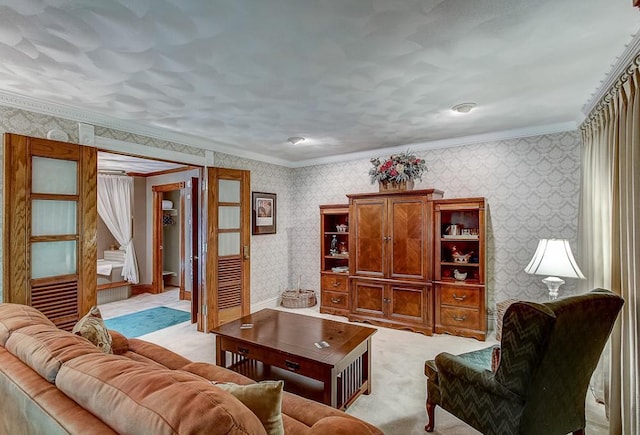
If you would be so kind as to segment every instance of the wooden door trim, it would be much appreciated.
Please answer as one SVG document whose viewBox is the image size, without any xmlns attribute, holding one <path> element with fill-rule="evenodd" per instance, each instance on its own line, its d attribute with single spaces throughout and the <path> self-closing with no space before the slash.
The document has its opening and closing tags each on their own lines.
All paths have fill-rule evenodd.
<svg viewBox="0 0 640 435">
<path fill-rule="evenodd" d="M 184 188 L 180 190 L 180 259 L 179 282 L 179 299 L 184 301 L 185 297 L 185 264 L 186 260 L 185 255 L 185 209 L 185 190 Z"/>
<path fill-rule="evenodd" d="M 27 220 L 29 216 L 27 204 L 29 177 L 29 161 L 27 145 L 27 137 L 5 133 L 3 154 L 5 164 L 3 182 L 4 195 L 3 202 L 3 301 L 20 304 L 29 304 L 29 280 L 27 275 L 29 262 L 28 253 L 24 248 L 27 238 Z"/>
<path fill-rule="evenodd" d="M 97 223 L 98 219 L 97 202 L 97 149 L 82 146 L 80 160 L 82 180 L 78 180 L 79 188 L 81 209 L 78 214 L 79 236 L 81 237 L 79 262 L 80 268 L 78 272 L 78 288 L 82 289 L 78 298 L 80 316 L 86 314 L 97 302 L 97 268 L 89 265 L 97 265 Z"/>
</svg>

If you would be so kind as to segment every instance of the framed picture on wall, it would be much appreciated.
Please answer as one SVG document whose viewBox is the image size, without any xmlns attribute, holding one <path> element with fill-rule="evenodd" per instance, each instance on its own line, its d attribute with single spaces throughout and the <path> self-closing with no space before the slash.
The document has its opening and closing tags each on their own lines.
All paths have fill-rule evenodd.
<svg viewBox="0 0 640 435">
<path fill-rule="evenodd" d="M 269 234 L 276 234 L 276 194 L 272 193 L 256 192 L 252 192 L 252 234 L 256 235 Z"/>
</svg>

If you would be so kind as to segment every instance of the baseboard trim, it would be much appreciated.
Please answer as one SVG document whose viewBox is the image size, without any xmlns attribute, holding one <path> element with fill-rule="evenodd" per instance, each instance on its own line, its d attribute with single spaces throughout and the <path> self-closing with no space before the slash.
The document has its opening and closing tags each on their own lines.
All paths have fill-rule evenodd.
<svg viewBox="0 0 640 435">
<path fill-rule="evenodd" d="M 154 293 L 154 289 L 153 285 L 143 284 L 139 285 L 136 285 L 132 286 L 132 295 L 137 295 L 145 293 Z"/>
<path fill-rule="evenodd" d="M 274 308 L 278 306 L 279 304 L 279 298 L 277 295 L 276 297 L 270 298 L 263 301 L 261 301 L 251 305 L 250 311 L 252 313 L 268 308 Z"/>
</svg>

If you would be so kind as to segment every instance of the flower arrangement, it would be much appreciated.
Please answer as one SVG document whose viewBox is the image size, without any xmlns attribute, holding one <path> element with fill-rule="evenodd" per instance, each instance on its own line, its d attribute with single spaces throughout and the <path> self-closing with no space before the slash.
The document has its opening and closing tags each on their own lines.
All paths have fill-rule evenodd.
<svg viewBox="0 0 640 435">
<path fill-rule="evenodd" d="M 409 151 L 391 155 L 388 159 L 382 161 L 378 158 L 372 158 L 370 161 L 373 166 L 369 171 L 370 180 L 372 185 L 376 182 L 402 182 L 411 181 L 417 179 L 421 180 L 422 175 L 424 171 L 428 170 L 424 159 L 417 158 L 414 154 Z"/>
</svg>

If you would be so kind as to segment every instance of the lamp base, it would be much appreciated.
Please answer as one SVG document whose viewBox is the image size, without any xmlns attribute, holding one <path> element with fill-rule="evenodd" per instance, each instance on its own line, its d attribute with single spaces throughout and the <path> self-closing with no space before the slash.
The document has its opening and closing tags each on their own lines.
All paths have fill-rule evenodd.
<svg viewBox="0 0 640 435">
<path fill-rule="evenodd" d="M 558 295 L 558 290 L 561 285 L 566 282 L 560 278 L 549 276 L 541 281 L 546 284 L 549 292 L 549 300 L 553 300 L 557 299 Z"/>
</svg>

